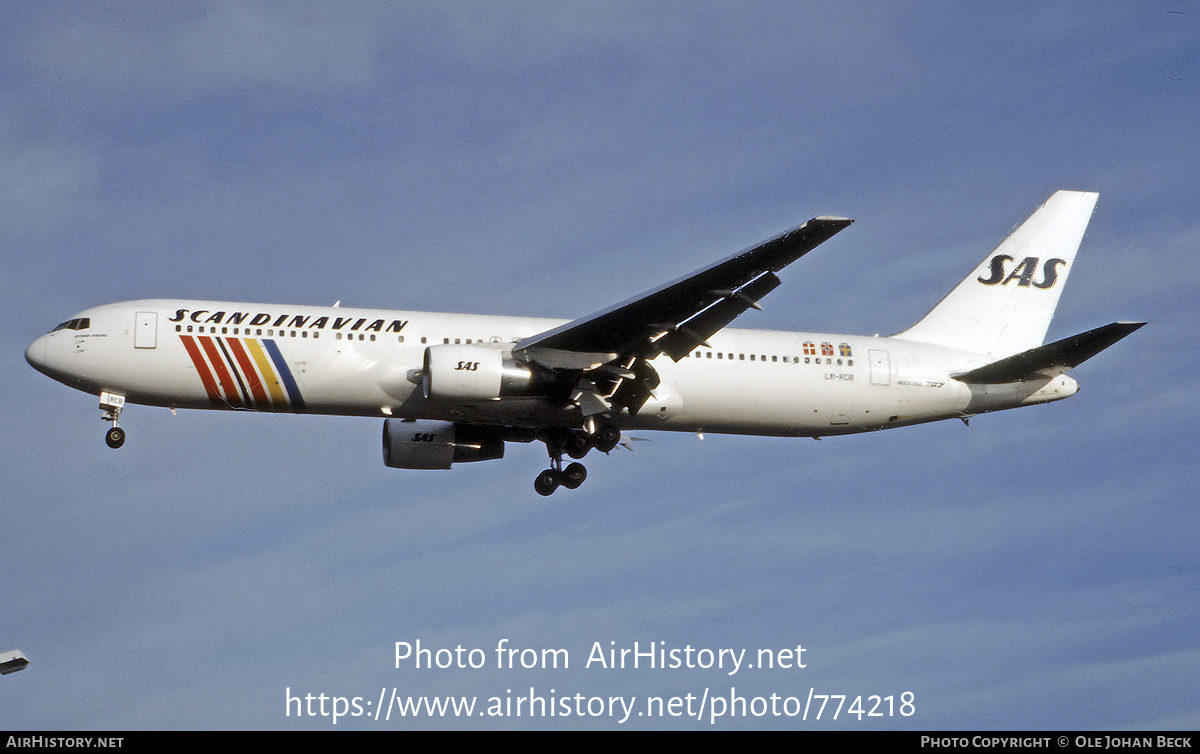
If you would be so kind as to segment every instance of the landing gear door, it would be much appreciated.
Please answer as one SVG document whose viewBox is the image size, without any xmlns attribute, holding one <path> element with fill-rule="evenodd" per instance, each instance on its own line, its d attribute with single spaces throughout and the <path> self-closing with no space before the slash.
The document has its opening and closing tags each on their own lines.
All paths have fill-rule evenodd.
<svg viewBox="0 0 1200 754">
<path fill-rule="evenodd" d="M 154 312 L 137 312 L 136 317 L 134 336 L 134 348 L 139 349 L 156 349 L 157 331 L 157 322 L 158 314 Z"/>
</svg>

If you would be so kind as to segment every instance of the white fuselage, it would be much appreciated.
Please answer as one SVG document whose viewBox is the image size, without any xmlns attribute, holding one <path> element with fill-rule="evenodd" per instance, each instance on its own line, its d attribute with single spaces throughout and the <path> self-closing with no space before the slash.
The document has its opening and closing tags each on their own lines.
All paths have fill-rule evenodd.
<svg viewBox="0 0 1200 754">
<path fill-rule="evenodd" d="M 72 322 L 86 322 L 86 327 L 61 328 L 38 339 L 26 352 L 30 363 L 56 380 L 92 394 L 114 393 L 130 402 L 157 406 L 430 419 L 521 427 L 580 426 L 580 410 L 535 396 L 469 402 L 426 399 L 422 391 L 420 372 L 427 346 L 470 342 L 510 353 L 514 343 L 561 324 L 558 319 L 181 300 L 145 300 L 106 305 L 81 312 Z M 663 355 L 651 362 L 662 382 L 637 415 L 614 417 L 621 428 L 786 436 L 820 436 L 852 433 L 950 418 L 1061 399 L 1076 393 L 1077 383 L 1067 375 L 1001 385 L 967 385 L 951 376 L 988 363 L 992 357 L 899 338 L 733 329 L 727 327 L 677 363 Z"/>
</svg>

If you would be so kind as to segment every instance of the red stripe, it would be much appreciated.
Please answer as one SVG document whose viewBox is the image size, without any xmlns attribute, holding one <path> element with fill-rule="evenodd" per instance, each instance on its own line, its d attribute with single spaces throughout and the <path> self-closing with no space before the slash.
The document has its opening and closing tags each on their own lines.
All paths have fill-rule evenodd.
<svg viewBox="0 0 1200 754">
<path fill-rule="evenodd" d="M 263 386 L 262 380 L 256 371 L 253 363 L 243 346 L 240 339 L 227 337 L 226 342 L 232 351 L 251 389 L 255 403 L 261 408 L 270 408 L 270 403 Z"/>
<path fill-rule="evenodd" d="M 242 402 L 240 393 L 225 365 L 225 363 L 210 337 L 197 338 L 207 354 L 228 401 L 231 406 L 241 406 Z"/>
<path fill-rule="evenodd" d="M 205 388 L 209 398 L 214 403 L 220 403 L 221 400 L 211 373 L 200 351 L 197 347 L 192 336 L 180 336 L 184 346 L 191 358 Z"/>
</svg>

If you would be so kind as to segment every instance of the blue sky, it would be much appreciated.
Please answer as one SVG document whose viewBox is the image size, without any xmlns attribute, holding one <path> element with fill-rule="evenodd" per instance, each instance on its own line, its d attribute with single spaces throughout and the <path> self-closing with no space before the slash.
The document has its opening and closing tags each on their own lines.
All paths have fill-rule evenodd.
<svg viewBox="0 0 1200 754">
<path fill-rule="evenodd" d="M 336 728 L 487 727 L 1177 728 L 1200 728 L 1200 568 L 1197 561 L 1197 345 L 1200 5 L 1182 0 L 1162 3 L 1062 2 L 967 6 L 960 3 L 264 3 L 90 4 L 86 11 L 39 4 L 6 10 L 0 30 L 0 227 L 3 305 L 5 545 L 0 551 L 0 650 L 22 648 L 34 665 L 0 681 L 0 729 L 334 728 L 329 718 L 285 717 L 285 691 L 377 699 L 383 688 L 413 695 L 583 694 L 588 697 L 702 694 L 916 694 L 915 716 L 799 723 L 786 718 L 670 719 L 339 720 Z M 182 297 L 572 317 L 592 312 L 823 213 L 857 217 L 855 225 L 783 273 L 784 284 L 739 326 L 858 333 L 897 332 L 916 320 L 1057 188 L 1100 191 L 1101 198 L 1049 335 L 1053 339 L 1124 318 L 1151 324 L 1075 371 L 1082 392 L 1061 403 L 978 418 L 824 441 L 642 433 L 635 450 L 592 460 L 584 487 L 542 500 L 530 483 L 545 461 L 541 446 L 512 446 L 506 459 L 433 472 L 387 470 L 380 461 L 378 421 L 127 409 L 128 444 L 118 453 L 105 447 L 95 399 L 47 380 L 23 362 L 27 343 L 84 307 L 138 297 Z M 804 670 L 585 670 L 592 645 L 806 649 Z M 433 646 L 567 648 L 570 670 L 396 670 L 395 641 Z"/>
</svg>

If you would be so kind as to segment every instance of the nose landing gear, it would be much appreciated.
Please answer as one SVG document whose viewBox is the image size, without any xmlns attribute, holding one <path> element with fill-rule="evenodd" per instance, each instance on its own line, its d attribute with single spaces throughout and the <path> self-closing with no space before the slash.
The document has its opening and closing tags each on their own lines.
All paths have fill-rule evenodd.
<svg viewBox="0 0 1200 754">
<path fill-rule="evenodd" d="M 111 448 L 119 448 L 124 444 L 125 438 L 125 432 L 122 428 L 114 426 L 107 431 L 105 438 L 107 445 Z"/>
<path fill-rule="evenodd" d="M 124 430 L 118 426 L 119 417 L 125 402 L 124 396 L 114 394 L 103 391 L 100 396 L 100 409 L 106 412 L 101 418 L 105 421 L 111 421 L 113 426 L 106 432 L 105 439 L 107 445 L 112 449 L 120 448 L 125 442 L 126 434 Z"/>
</svg>

